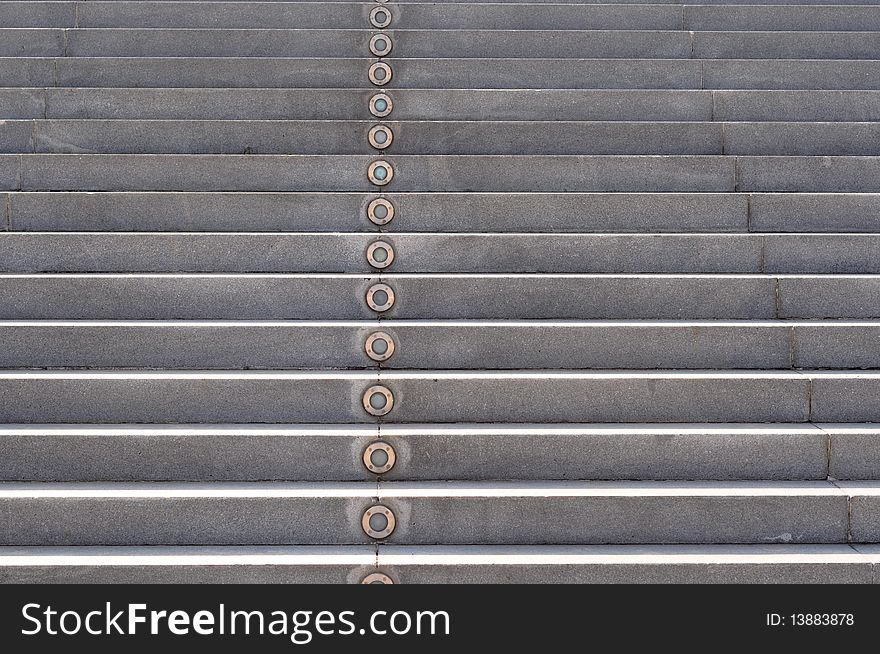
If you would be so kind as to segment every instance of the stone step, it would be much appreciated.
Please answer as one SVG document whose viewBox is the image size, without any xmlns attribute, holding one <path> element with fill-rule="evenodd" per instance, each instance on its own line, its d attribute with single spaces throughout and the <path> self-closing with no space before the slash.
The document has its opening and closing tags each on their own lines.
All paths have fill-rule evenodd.
<svg viewBox="0 0 880 654">
<path fill-rule="evenodd" d="M 875 6 L 833 7 L 811 6 L 768 6 L 758 7 L 698 6 L 605 4 L 538 4 L 528 8 L 516 4 L 450 3 L 393 3 L 384 8 L 390 15 L 390 27 L 398 29 L 455 29 L 482 28 L 527 30 L 534 29 L 708 29 L 767 30 L 818 29 L 851 30 L 880 29 L 880 10 Z M 316 28 L 328 26 L 361 29 L 370 25 L 370 2 L 333 3 L 183 2 L 83 2 L 78 5 L 74 22 L 68 8 L 46 17 L 54 25 L 66 19 L 63 25 L 70 27 L 185 27 Z M 27 15 L 34 12 L 23 12 L 20 19 L 10 16 L 10 20 L 30 24 L 44 25 L 45 18 Z"/>
<path fill-rule="evenodd" d="M 393 120 L 490 120 L 701 121 L 806 121 L 875 122 L 880 120 L 880 91 L 749 91 L 593 89 L 533 90 L 438 90 L 398 89 L 393 92 Z M 266 120 L 363 120 L 374 92 L 364 89 L 266 89 L 44 88 L 0 89 L 0 117 L 7 120 L 34 118 L 67 119 Z"/>
<path fill-rule="evenodd" d="M 383 158 L 392 169 L 389 186 L 375 186 L 368 177 L 368 169 L 381 155 L 146 155 L 0 154 L 0 189 L 38 191 L 374 191 L 382 189 L 405 192 L 637 192 L 880 192 L 880 156 L 806 157 L 802 156 L 618 155 L 393 155 Z M 491 177 L 484 174 L 487 169 L 495 171 Z"/>
<path fill-rule="evenodd" d="M 751 32 L 729 31 L 701 31 L 695 32 L 643 29 L 590 30 L 564 29 L 545 30 L 465 29 L 393 29 L 385 32 L 392 45 L 388 59 L 437 57 L 442 58 L 644 58 L 648 59 L 733 58 L 880 59 L 880 32 L 863 31 L 841 32 L 826 26 L 823 31 Z M 74 29 L 0 28 L 0 56 L 59 57 L 357 57 L 369 52 L 371 37 L 379 32 L 360 29 Z"/>
<path fill-rule="evenodd" d="M 376 273 L 378 268 L 395 273 L 721 273 L 880 274 L 880 235 L 876 234 L 497 234 L 439 234 L 395 233 L 240 233 L 0 232 L 0 272 L 313 272 Z M 378 261 L 368 252 L 373 243 L 384 243 L 386 260 Z"/>
<path fill-rule="evenodd" d="M 132 27 L 155 28 L 172 27 L 185 28 L 214 27 L 237 28 L 337 28 L 370 29 L 372 3 L 359 2 L 343 3 L 304 2 L 284 3 L 232 2 L 213 3 L 197 2 L 117 2 L 85 2 L 79 5 L 76 18 L 78 27 Z M 525 30 L 540 29 L 683 29 L 683 15 L 680 7 L 649 5 L 631 6 L 623 4 L 603 5 L 558 5 L 542 4 L 531 7 L 502 4 L 472 4 L 447 3 L 410 5 L 396 2 L 383 8 L 390 16 L 389 27 L 397 29 L 453 29 L 484 28 Z M 872 7 L 858 7 L 857 15 L 870 25 L 873 17 Z M 769 16 L 765 20 L 784 21 L 785 17 Z M 845 24 L 845 17 L 836 19 Z"/>
<path fill-rule="evenodd" d="M 873 482 L 522 482 L 320 482 L 181 483 L 177 482 L 103 483 L 73 483 L 7 482 L 0 484 L 0 505 L 8 528 L 0 537 L 0 544 L 8 546 L 135 545 L 334 545 L 371 543 L 360 522 L 368 508 L 378 505 L 394 514 L 394 531 L 379 538 L 399 545 L 572 544 L 870 543 L 880 541 L 878 486 Z"/>
<path fill-rule="evenodd" d="M 86 583 L 119 584 L 142 583 L 359 584 L 370 574 L 377 572 L 377 548 L 371 545 L 307 546 L 138 547 L 0 547 L 0 583 Z"/>
<path fill-rule="evenodd" d="M 478 322 L 470 321 L 249 322 L 245 321 L 44 321 L 0 321 L 0 368 L 74 368 L 270 370 L 376 369 L 379 365 L 365 353 L 365 342 L 376 330 L 386 333 L 395 343 L 391 358 L 381 362 L 382 369 L 537 369 L 871 369 L 879 367 L 875 344 L 880 335 L 878 322 L 806 321 L 679 322 L 625 321 L 587 322 L 517 321 Z"/>
<path fill-rule="evenodd" d="M 879 272 L 880 235 L 872 234 L 662 234 L 643 235 L 625 234 L 382 234 L 381 240 L 394 248 L 393 272 L 690 272 L 821 273 L 843 274 Z M 303 272 L 375 272 L 366 255 L 369 246 L 377 241 L 376 233 L 347 234 L 175 233 L 52 233 L 0 232 L 0 268 L 5 272 L 131 271 L 226 272 L 288 271 Z M 308 255 L 321 250 L 322 257 Z"/>
<path fill-rule="evenodd" d="M 823 123 L 789 122 L 732 123 L 728 122 L 576 121 L 382 121 L 392 132 L 391 140 L 376 148 L 367 137 L 378 121 L 250 120 L 50 120 L 7 120 L 0 123 L 0 150 L 7 153 L 176 154 L 416 155 L 746 155 L 832 156 L 880 154 L 880 125 L 876 122 L 843 122 Z"/>
<path fill-rule="evenodd" d="M 28 584 L 41 583 L 317 583 L 360 584 L 369 574 L 377 572 L 398 583 L 872 583 L 880 553 L 874 545 L 705 545 L 601 546 L 384 546 L 158 546 L 0 547 L 0 582 Z"/>
<path fill-rule="evenodd" d="M 766 424 L 518 425 L 502 424 L 485 425 L 223 425 L 76 425 L 14 424 L 0 426 L 4 456 L 0 461 L 0 480 L 7 481 L 344 481 L 376 479 L 363 463 L 365 448 L 378 439 L 394 448 L 395 463 L 380 477 L 393 480 L 671 480 L 825 480 L 829 473 L 839 479 L 880 479 L 880 429 L 876 425 Z"/>
<path fill-rule="evenodd" d="M 0 421 L 15 423 L 220 423 L 239 422 L 270 423 L 345 423 L 371 421 L 374 414 L 399 423 L 534 422 L 876 422 L 880 416 L 880 373 L 873 371 L 447 371 L 436 370 L 418 371 L 46 371 L 16 370 L 0 372 Z M 364 409 L 369 398 L 377 410 Z"/>
<path fill-rule="evenodd" d="M 6 320 L 354 320 L 380 317 L 405 320 L 438 319 L 586 320 L 597 319 L 720 319 L 741 320 L 845 318 L 880 319 L 880 277 L 872 275 L 648 274 L 406 274 L 353 274 L 253 273 L 249 274 L 215 273 L 98 273 L 42 274 L 4 273 L 0 275 L 0 314 Z M 374 298 L 375 307 L 368 306 L 366 294 L 376 283 L 390 286 L 392 297 L 384 287 L 384 305 Z"/>
<path fill-rule="evenodd" d="M 397 583 L 651 583 L 753 583 L 757 584 L 790 583 L 874 583 L 880 550 L 874 545 L 819 545 L 599 546 L 394 546 L 380 545 L 378 562 L 381 572 L 388 575 Z M 73 566 L 69 568 L 51 569 L 59 579 L 78 576 L 80 568 Z M 16 577 L 28 579 L 28 571 L 15 569 Z M 139 579 L 138 575 L 131 573 L 123 579 Z"/>
<path fill-rule="evenodd" d="M 379 196 L 368 193 L 107 192 L 103 193 L 62 192 L 0 192 L 0 202 L 7 207 L 8 228 L 19 231 L 103 231 L 298 232 L 342 232 L 390 229 L 415 233 L 434 232 L 677 233 L 803 232 L 808 233 L 880 233 L 880 194 L 762 193 L 427 193 L 383 194 L 394 207 L 393 221 L 389 228 L 378 227 L 367 218 L 367 205 Z"/>
<path fill-rule="evenodd" d="M 569 89 L 865 90 L 880 90 L 880 60 L 752 59 L 399 59 L 392 62 L 392 79 L 383 89 L 520 89 L 524 88 Z M 139 87 L 346 88 L 376 89 L 369 81 L 364 58 L 336 59 L 241 57 L 237 58 L 135 57 L 60 57 L 56 58 L 0 57 L 0 84 L 4 87 Z"/>
</svg>

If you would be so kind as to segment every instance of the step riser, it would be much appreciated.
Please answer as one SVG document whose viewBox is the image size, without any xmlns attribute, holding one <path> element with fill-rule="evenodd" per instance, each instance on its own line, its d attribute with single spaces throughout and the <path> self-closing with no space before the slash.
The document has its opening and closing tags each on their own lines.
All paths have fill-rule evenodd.
<svg viewBox="0 0 880 654">
<path fill-rule="evenodd" d="M 757 235 L 508 235 L 424 235 L 393 232 L 380 236 L 394 251 L 393 263 L 383 270 L 395 273 L 805 273 L 880 274 L 880 240 L 879 236 Z M 380 238 L 376 233 L 344 234 L 37 234 L 0 232 L 0 272 L 313 272 L 376 273 L 366 257 L 369 246 Z"/>
<path fill-rule="evenodd" d="M 749 227 L 758 232 L 880 232 L 880 194 L 613 194 L 500 194 L 392 193 L 383 195 L 395 204 L 394 232 L 499 232 L 614 233 L 749 232 Z M 0 194 L 0 200 L 7 208 L 10 229 L 25 231 L 253 231 L 370 231 L 378 229 L 366 217 L 366 206 L 377 195 L 364 193 L 100 193 L 30 192 Z"/>
<path fill-rule="evenodd" d="M 394 306 L 382 314 L 383 319 L 598 319 L 760 319 L 880 318 L 877 292 L 880 282 L 877 276 L 816 276 L 792 277 L 750 276 L 624 276 L 474 275 L 397 276 L 287 275 L 156 275 L 144 274 L 20 275 L 0 275 L 0 312 L 6 320 L 73 319 L 110 320 L 285 320 L 359 320 L 379 317 L 364 301 L 369 287 L 380 282 L 390 286 L 395 294 Z"/>
<path fill-rule="evenodd" d="M 173 325 L 57 326 L 0 324 L 0 368 L 249 369 L 373 369 L 378 366 L 364 354 L 364 342 L 378 329 L 392 336 L 397 348 L 392 358 L 381 363 L 382 369 L 770 369 L 877 369 L 876 345 L 880 328 L 874 325 L 716 326 L 709 323 L 659 326 L 614 325 L 580 326 L 510 326 L 503 323 L 479 326 L 408 326 L 385 321 L 342 326 L 324 325 Z"/>
<path fill-rule="evenodd" d="M 394 120 L 518 120 L 743 121 L 835 121 L 868 122 L 880 120 L 880 102 L 875 91 L 765 91 L 513 90 L 394 90 Z M 0 89 L 0 116 L 7 119 L 47 118 L 126 119 L 162 119 L 363 120 L 372 90 L 317 89 L 4 89 Z"/>
<path fill-rule="evenodd" d="M 880 60 L 662 60 L 588 59 L 584 60 L 454 59 L 406 59 L 393 61 L 393 79 L 385 89 L 531 88 L 570 89 L 660 89 L 880 90 Z M 369 83 L 362 59 L 148 58 L 8 58 L 0 59 L 0 79 L 5 87 L 59 86 L 64 87 L 133 87 L 347 88 L 376 89 Z"/>
<path fill-rule="evenodd" d="M 850 30 L 880 29 L 880 14 L 876 7 L 850 7 L 845 13 L 834 8 L 813 6 L 731 7 L 669 6 L 587 5 L 538 5 L 525 12 L 515 5 L 411 4 L 389 4 L 393 27 L 400 29 L 461 29 L 485 27 L 496 29 L 671 29 L 702 30 L 709 29 L 768 30 L 817 29 Z M 219 3 L 185 2 L 173 3 L 95 2 L 91 4 L 80 3 L 75 16 L 71 15 L 71 3 L 66 3 L 51 13 L 12 6 L 5 17 L 14 26 L 42 25 L 92 27 L 210 27 L 319 28 L 328 24 L 341 28 L 364 28 L 368 23 L 370 4 L 304 3 Z"/>
<path fill-rule="evenodd" d="M 387 31 L 394 44 L 389 59 L 412 58 L 629 58 L 662 59 L 715 58 L 864 59 L 877 59 L 880 54 L 880 35 L 867 31 L 844 33 L 834 31 L 752 32 L 711 31 L 707 32 L 606 30 L 509 32 L 463 29 L 445 31 L 392 29 Z M 369 51 L 370 32 L 365 30 L 281 29 L 187 30 L 137 29 L 91 30 L 1 29 L 0 56 L 61 57 L 358 57 Z M 820 26 L 821 30 L 832 30 L 832 26 Z M 731 29 L 721 24 L 720 30 Z"/>
<path fill-rule="evenodd" d="M 387 541 L 399 544 L 533 544 L 556 543 L 584 544 L 743 543 L 846 543 L 849 520 L 857 534 L 868 536 L 875 506 L 863 506 L 854 498 L 851 518 L 846 496 L 832 497 L 793 496 L 785 497 L 637 497 L 390 498 L 382 500 L 395 514 L 398 526 Z M 362 544 L 371 541 L 360 528 L 360 517 L 371 504 L 366 499 L 320 498 L 129 498 L 17 498 L 0 500 L 0 514 L 10 529 L 0 537 L 2 545 L 229 545 Z"/>
<path fill-rule="evenodd" d="M 407 565 L 383 566 L 381 570 L 402 584 L 477 584 L 498 583 L 521 584 L 716 584 L 828 584 L 873 583 L 874 565 L 869 563 L 859 564 L 836 564 L 832 563 L 804 564 L 680 564 L 652 565 L 648 564 L 542 565 L 510 565 L 494 564 L 488 565 Z M 53 574 L 49 579 L 79 574 L 74 570 Z M 23 572 L 13 578 L 28 578 Z M 138 579 L 137 575 L 131 574 L 128 578 Z"/>
<path fill-rule="evenodd" d="M 329 122 L 301 121 L 117 121 L 42 120 L 36 121 L 5 121 L 0 129 L 0 147 L 5 153 L 186 154 L 451 155 L 541 155 L 703 155 L 712 154 L 778 156 L 853 155 L 867 156 L 880 154 L 880 126 L 872 123 L 778 123 L 772 124 L 705 122 L 505 122 L 384 122 L 394 133 L 394 141 L 385 151 L 372 148 L 367 139 L 374 121 Z"/>
<path fill-rule="evenodd" d="M 72 566 L 59 565 L 43 566 L 13 566 L 0 564 L 0 584 L 224 584 L 357 584 L 368 575 L 377 570 L 374 566 L 365 565 L 263 564 L 225 564 L 221 562 L 216 564 L 128 565 L 107 564 Z M 854 572 L 829 573 L 830 579 L 860 579 Z"/>
<path fill-rule="evenodd" d="M 632 156 L 420 156 L 394 155 L 384 158 L 393 166 L 395 178 L 387 188 L 393 191 L 594 192 L 880 192 L 880 157 L 835 157 L 827 160 L 810 157 Z M 22 155 L 0 155 L 0 190 L 131 191 L 376 191 L 366 175 L 369 165 L 381 156 L 255 155 L 97 155 L 28 154 Z M 490 177 L 483 174 L 489 168 L 496 172 Z"/>
<path fill-rule="evenodd" d="M 78 583 L 127 584 L 157 583 L 344 584 L 358 583 L 368 574 L 377 569 L 401 584 L 485 584 L 489 583 L 568 584 L 672 583 L 677 584 L 706 583 L 801 584 L 873 584 L 875 563 L 730 563 L 608 564 L 514 564 L 494 563 L 490 565 L 470 564 L 412 564 L 384 565 L 379 568 L 323 565 L 246 565 L 152 564 L 148 566 L 103 564 L 13 566 L 0 562 L 0 583 L 17 584 L 51 583 L 62 584 Z"/>
<path fill-rule="evenodd" d="M 381 381 L 395 396 L 395 405 L 385 420 L 408 423 L 497 422 L 797 422 L 872 422 L 880 419 L 877 392 L 880 382 L 875 378 L 810 378 L 795 373 L 790 377 L 623 377 L 597 377 L 467 378 L 419 376 L 398 380 L 386 372 Z M 116 423 L 333 423 L 374 422 L 361 405 L 362 395 L 380 379 L 363 372 L 357 378 L 278 375 L 274 378 L 213 378 L 193 373 L 191 377 L 146 376 L 75 378 L 36 376 L 25 374 L 0 380 L 0 418 L 3 422 Z"/>
<path fill-rule="evenodd" d="M 381 478 L 395 480 L 567 480 L 578 479 L 611 480 L 643 479 L 648 480 L 698 479 L 721 480 L 824 480 L 828 472 L 828 436 L 818 429 L 792 428 L 790 433 L 734 433 L 676 434 L 672 431 L 650 434 L 600 433 L 568 434 L 542 428 L 515 434 L 489 434 L 464 430 L 456 434 L 408 429 L 408 435 L 394 435 L 398 430 L 382 427 L 382 440 L 391 444 L 398 459 L 393 469 Z M 143 435 L 135 429 L 115 435 L 80 435 L 60 436 L 9 427 L 1 438 L 5 455 L 0 464 L 1 481 L 262 481 L 370 481 L 376 477 L 364 468 L 361 458 L 365 447 L 377 436 L 379 430 L 362 428 L 346 436 L 309 433 L 275 436 L 220 432 L 195 435 Z M 852 466 L 853 458 L 840 443 L 841 453 L 832 459 L 832 470 L 845 475 L 859 469 L 877 479 L 878 470 Z M 875 448 L 876 433 L 861 438 Z"/>
<path fill-rule="evenodd" d="M 378 193 L 43 193 L 0 194 L 0 200 L 7 206 L 10 229 L 28 231 L 321 231 L 371 231 L 380 229 L 367 219 L 367 205 Z M 605 232 L 740 232 L 748 230 L 748 196 L 728 194 L 505 194 L 383 193 L 395 207 L 395 217 L 388 228 L 396 232 Z M 836 196 L 804 196 L 803 200 L 787 194 L 774 201 L 753 202 L 752 220 L 759 221 L 771 231 L 793 231 L 787 228 L 812 219 L 812 229 L 826 231 L 843 221 L 853 229 L 868 230 L 880 225 L 880 195 L 862 196 L 855 202 Z"/>
<path fill-rule="evenodd" d="M 336 4 L 312 3 L 267 4 L 237 3 L 210 4 L 198 3 L 151 4 L 110 2 L 91 5 L 80 4 L 76 23 L 80 27 L 176 27 L 277 28 L 319 28 L 331 25 L 337 28 L 368 29 L 371 5 L 367 3 Z M 681 10 L 674 6 L 583 5 L 537 6 L 524 13 L 518 6 L 449 4 L 413 5 L 392 4 L 386 7 L 392 18 L 391 26 L 398 29 L 460 29 L 489 27 L 495 29 L 679 29 L 683 27 Z M 874 8 L 864 7 L 857 18 L 871 20 Z"/>
</svg>

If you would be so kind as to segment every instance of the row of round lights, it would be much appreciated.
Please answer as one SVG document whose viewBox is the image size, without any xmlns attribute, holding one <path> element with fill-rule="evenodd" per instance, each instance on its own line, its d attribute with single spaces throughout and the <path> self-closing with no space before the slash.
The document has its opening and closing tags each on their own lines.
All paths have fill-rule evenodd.
<svg viewBox="0 0 880 654">
<path fill-rule="evenodd" d="M 362 516 L 361 527 L 366 535 L 377 540 L 385 539 L 393 533 L 396 525 L 395 515 L 390 508 L 381 504 L 369 506 Z M 370 473 L 380 475 L 390 471 L 396 463 L 396 453 L 392 445 L 380 439 L 370 443 L 363 452 L 363 464 Z M 368 415 L 378 418 L 387 415 L 394 406 L 394 395 L 386 386 L 374 385 L 364 391 L 361 404 Z M 382 330 L 369 334 L 364 344 L 365 353 L 372 360 L 378 363 L 388 360 L 394 353 L 396 345 L 392 336 Z M 387 284 L 379 281 L 368 288 L 365 299 L 367 306 L 378 314 L 388 311 L 395 304 L 395 291 Z M 389 242 L 379 239 L 367 246 L 366 258 L 369 265 L 379 271 L 390 267 L 395 259 L 395 251 Z M 395 213 L 395 206 L 386 198 L 375 198 L 367 206 L 367 217 L 374 224 L 381 227 L 391 222 Z M 380 188 L 389 184 L 394 177 L 394 170 L 389 162 L 382 159 L 370 163 L 366 175 L 372 184 Z M 394 140 L 393 131 L 387 125 L 377 124 L 368 130 L 367 139 L 370 146 L 380 151 L 387 149 Z M 394 105 L 391 98 L 386 92 L 378 92 L 369 99 L 369 112 L 377 118 L 383 118 L 391 114 Z M 371 64 L 368 73 L 369 82 L 381 88 L 391 81 L 393 74 L 391 67 L 383 60 Z M 373 35 L 369 42 L 370 53 L 377 57 L 387 56 L 393 49 L 392 39 L 386 32 Z M 388 8 L 380 5 L 373 8 L 368 17 L 372 27 L 383 30 L 392 24 L 392 13 Z M 392 584 L 393 580 L 385 573 L 375 572 L 368 575 L 361 581 L 365 584 Z M 376 0 L 384 5 L 385 0 Z"/>
</svg>

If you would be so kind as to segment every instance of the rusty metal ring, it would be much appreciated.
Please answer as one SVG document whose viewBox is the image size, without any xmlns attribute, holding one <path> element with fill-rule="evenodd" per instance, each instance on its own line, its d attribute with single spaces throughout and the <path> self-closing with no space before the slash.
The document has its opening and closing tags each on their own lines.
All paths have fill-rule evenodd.
<svg viewBox="0 0 880 654">
<path fill-rule="evenodd" d="M 389 83 L 393 76 L 392 68 L 384 62 L 376 62 L 371 65 L 368 71 L 368 77 L 370 82 L 377 86 L 383 86 Z"/>
<path fill-rule="evenodd" d="M 384 186 L 390 183 L 393 178 L 394 174 L 393 168 L 389 162 L 379 160 L 381 161 L 372 162 L 368 168 L 368 178 L 370 182 L 378 186 Z"/>
<path fill-rule="evenodd" d="M 376 198 L 370 202 L 367 208 L 367 215 L 369 220 L 376 225 L 384 225 L 389 223 L 394 218 L 395 210 L 394 205 L 389 201 L 383 198 Z"/>
<path fill-rule="evenodd" d="M 368 357 L 375 361 L 383 361 L 387 360 L 393 356 L 395 348 L 395 343 L 392 336 L 384 332 L 379 331 L 371 334 L 366 340 L 364 346 L 365 351 Z"/>
<path fill-rule="evenodd" d="M 383 573 L 378 572 L 372 573 L 363 578 L 363 580 L 359 583 L 367 585 L 393 585 L 394 583 L 391 577 Z M 378 0 L 383 1 L 385 0 Z"/>
<path fill-rule="evenodd" d="M 366 302 L 369 307 L 376 312 L 383 312 L 388 310 L 395 304 L 395 294 L 393 290 L 389 285 L 382 283 L 376 283 L 367 290 L 366 297 Z"/>
<path fill-rule="evenodd" d="M 390 97 L 384 93 L 379 93 L 371 97 L 369 104 L 370 112 L 377 117 L 384 117 L 389 115 L 393 109 L 393 103 Z"/>
<path fill-rule="evenodd" d="M 392 15 L 390 10 L 385 7 L 375 7 L 370 11 L 369 20 L 371 25 L 377 28 L 382 29 L 390 25 L 392 21 Z"/>
<path fill-rule="evenodd" d="M 387 149 L 391 144 L 394 137 L 392 130 L 387 125 L 376 125 L 369 130 L 368 135 L 368 141 L 371 146 L 378 149 Z"/>
<path fill-rule="evenodd" d="M 392 410 L 394 403 L 394 399 L 393 395 L 389 389 L 383 386 L 376 385 L 368 388 L 364 393 L 362 399 L 362 403 L 365 410 L 372 416 L 382 416 L 386 415 Z"/>
<path fill-rule="evenodd" d="M 382 474 L 392 469 L 396 462 L 396 454 L 394 449 L 390 444 L 380 441 L 376 441 L 367 446 L 363 454 L 363 461 L 366 468 L 371 472 L 377 474 Z"/>
<path fill-rule="evenodd" d="M 394 514 L 388 507 L 381 505 L 374 505 L 366 510 L 362 518 L 362 527 L 365 533 L 372 538 L 377 539 L 382 539 L 387 537 L 393 533 L 396 525 L 396 520 Z M 380 529 L 374 529 L 371 522 L 374 517 L 384 518 L 385 522 L 384 528 Z"/>
<path fill-rule="evenodd" d="M 388 55 L 392 50 L 393 46 L 393 42 L 388 34 L 383 33 L 372 36 L 369 42 L 369 49 L 372 54 L 378 57 L 382 57 Z"/>
<path fill-rule="evenodd" d="M 368 246 L 366 253 L 366 259 L 370 266 L 377 269 L 384 269 L 388 267 L 393 263 L 395 256 L 393 247 L 388 243 L 384 241 L 375 241 Z"/>
</svg>

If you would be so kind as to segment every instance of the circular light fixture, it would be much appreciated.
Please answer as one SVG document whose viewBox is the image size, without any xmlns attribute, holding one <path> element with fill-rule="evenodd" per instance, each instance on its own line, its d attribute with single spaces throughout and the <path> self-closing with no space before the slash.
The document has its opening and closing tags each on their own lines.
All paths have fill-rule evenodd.
<svg viewBox="0 0 880 654">
<path fill-rule="evenodd" d="M 383 86 L 387 84 L 391 81 L 393 75 L 391 67 L 384 62 L 376 62 L 371 65 L 368 71 L 368 77 L 371 83 L 377 86 Z"/>
<path fill-rule="evenodd" d="M 383 312 L 388 310 L 394 305 L 395 299 L 395 295 L 393 290 L 389 285 L 382 283 L 378 283 L 371 286 L 368 290 L 366 296 L 366 303 L 371 309 L 377 312 Z"/>
<path fill-rule="evenodd" d="M 384 332 L 375 332 L 366 339 L 364 347 L 366 353 L 369 358 L 375 361 L 384 361 L 389 359 L 393 355 L 395 348 L 395 343 L 392 337 L 388 334 Z"/>
<path fill-rule="evenodd" d="M 390 470 L 394 467 L 396 460 L 396 453 L 392 446 L 386 442 L 376 441 L 367 446 L 363 454 L 363 461 L 366 468 L 371 472 L 377 474 L 381 474 Z"/>
<path fill-rule="evenodd" d="M 382 29 L 390 25 L 392 21 L 391 11 L 384 7 L 374 7 L 370 13 L 369 19 L 372 26 Z"/>
<path fill-rule="evenodd" d="M 371 128 L 368 133 L 368 141 L 371 146 L 378 149 L 384 149 L 389 147 L 393 140 L 393 132 L 388 126 L 382 125 L 378 125 Z"/>
<path fill-rule="evenodd" d="M 363 578 L 360 584 L 371 585 L 393 585 L 394 583 L 392 579 L 387 575 L 383 573 L 372 573 Z M 383 1 L 385 0 L 378 0 Z"/>
<path fill-rule="evenodd" d="M 369 388 L 365 391 L 362 400 L 364 408 L 371 416 L 383 416 L 387 414 L 392 410 L 394 403 L 394 399 L 390 390 L 383 386 L 376 385 Z"/>
<path fill-rule="evenodd" d="M 372 54 L 378 57 L 386 56 L 392 51 L 393 45 L 391 38 L 386 34 L 378 34 L 373 36 L 372 36 L 369 42 L 369 48 Z"/>
<path fill-rule="evenodd" d="M 374 505 L 366 510 L 362 518 L 362 527 L 365 533 L 372 538 L 377 539 L 382 539 L 391 535 L 395 529 L 396 523 L 395 517 L 393 513 L 388 507 L 381 505 Z"/>
<path fill-rule="evenodd" d="M 370 164 L 368 168 L 368 175 L 369 181 L 378 186 L 384 186 L 392 181 L 394 173 L 391 164 L 386 161 L 377 161 Z"/>
<path fill-rule="evenodd" d="M 366 258 L 370 266 L 379 269 L 384 269 L 390 266 L 394 260 L 394 252 L 393 248 L 389 243 L 382 241 L 376 241 L 368 246 L 366 253 Z"/>
<path fill-rule="evenodd" d="M 370 202 L 367 208 L 367 216 L 370 221 L 377 225 L 384 225 L 388 223 L 393 219 L 395 211 L 394 205 L 389 201 L 383 198 L 376 198 Z"/>
<path fill-rule="evenodd" d="M 390 114 L 393 108 L 393 104 L 391 98 L 387 95 L 383 93 L 379 93 L 371 97 L 369 104 L 370 112 L 375 116 L 380 117 L 384 117 Z"/>
</svg>

